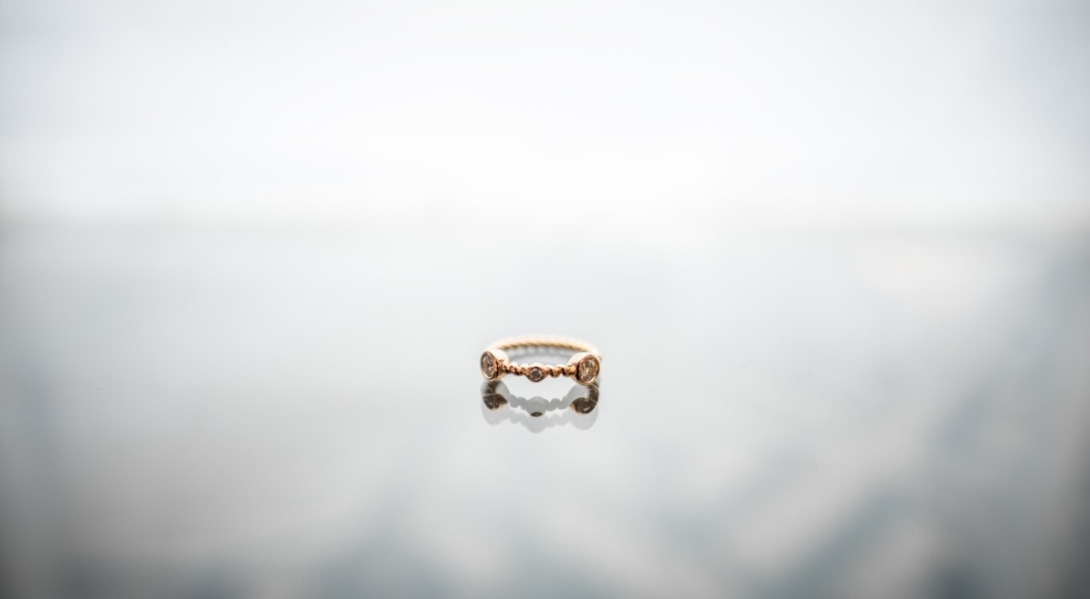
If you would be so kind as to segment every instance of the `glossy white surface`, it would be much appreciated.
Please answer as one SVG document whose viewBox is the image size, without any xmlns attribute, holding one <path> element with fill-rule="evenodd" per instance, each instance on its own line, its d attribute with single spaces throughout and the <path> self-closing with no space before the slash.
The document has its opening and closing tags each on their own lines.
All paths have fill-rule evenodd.
<svg viewBox="0 0 1090 599">
<path fill-rule="evenodd" d="M 1086 549 L 1090 336 L 1090 248 L 1084 238 L 1012 236 L 765 236 L 675 243 L 515 240 L 513 232 L 454 238 L 299 231 L 22 229 L 0 236 L 0 545 L 7 584 L 21 596 L 195 597 L 509 596 L 995 596 L 1043 596 L 1074 588 Z M 543 428 L 526 416 L 482 408 L 478 352 L 494 338 L 537 331 L 585 337 L 603 348 L 601 400 L 591 416 L 554 409 Z M 564 396 L 567 384 L 503 380 L 523 398 Z M 573 263 L 593 255 L 591 271 L 532 265 Z M 492 254 L 497 239 L 510 253 Z"/>
</svg>

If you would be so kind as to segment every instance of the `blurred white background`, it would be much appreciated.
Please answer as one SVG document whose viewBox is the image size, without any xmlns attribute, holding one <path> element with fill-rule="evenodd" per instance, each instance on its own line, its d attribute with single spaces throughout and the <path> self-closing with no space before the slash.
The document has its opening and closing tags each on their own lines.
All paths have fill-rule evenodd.
<svg viewBox="0 0 1090 599">
<path fill-rule="evenodd" d="M 729 227 L 1084 229 L 1090 212 L 1090 35 L 1090 7 L 1076 0 L 1019 1 L 793 2 L 138 2 L 4 1 L 0 45 L 0 213 L 5 223 L 210 224 L 320 224 L 451 229 L 464 224 L 511 219 L 555 223 L 577 217 L 610 229 L 646 225 L 711 236 Z"/>
</svg>

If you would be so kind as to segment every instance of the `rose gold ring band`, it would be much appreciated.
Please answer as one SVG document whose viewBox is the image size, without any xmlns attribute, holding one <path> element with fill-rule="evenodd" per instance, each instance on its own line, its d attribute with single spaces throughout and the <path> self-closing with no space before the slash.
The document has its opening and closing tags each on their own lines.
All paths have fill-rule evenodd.
<svg viewBox="0 0 1090 599">
<path fill-rule="evenodd" d="M 548 377 L 566 376 L 583 385 L 590 385 L 596 381 L 600 372 L 601 355 L 595 347 L 585 342 L 569 338 L 548 336 L 527 336 L 504 339 L 494 342 L 480 356 L 480 367 L 483 377 L 489 381 L 498 380 L 507 374 L 511 374 L 524 376 L 534 382 L 539 382 Z M 506 351 L 529 350 L 533 349 L 554 350 L 570 350 L 576 352 L 564 365 L 547 365 L 539 363 L 527 364 L 512 362 Z"/>
</svg>

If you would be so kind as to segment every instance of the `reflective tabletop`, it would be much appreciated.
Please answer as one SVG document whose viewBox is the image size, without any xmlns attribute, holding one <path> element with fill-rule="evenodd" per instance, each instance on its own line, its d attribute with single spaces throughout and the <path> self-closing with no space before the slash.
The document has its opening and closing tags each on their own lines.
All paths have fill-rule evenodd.
<svg viewBox="0 0 1090 599">
<path fill-rule="evenodd" d="M 1090 243 L 1086 238 L 988 235 L 725 235 L 721 238 L 642 241 L 637 236 L 603 243 L 564 231 L 552 239 L 521 239 L 499 230 L 458 237 L 343 231 L 103 230 L 9 230 L 0 239 L 0 549 L 5 597 L 1019 597 L 1060 595 L 1085 586 L 1090 492 Z M 602 348 L 602 381 L 593 387 L 512 377 L 486 384 L 477 366 L 481 350 L 496 338 L 535 332 L 583 337 Z"/>
</svg>

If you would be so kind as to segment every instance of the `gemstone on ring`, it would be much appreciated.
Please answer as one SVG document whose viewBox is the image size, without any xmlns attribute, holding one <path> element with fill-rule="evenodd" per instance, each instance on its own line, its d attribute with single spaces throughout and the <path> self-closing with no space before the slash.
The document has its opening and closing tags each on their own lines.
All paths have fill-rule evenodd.
<svg viewBox="0 0 1090 599">
<path fill-rule="evenodd" d="M 534 365 L 528 371 L 527 375 L 530 380 L 534 382 L 539 382 L 545 378 L 545 374 L 541 366 Z"/>
<path fill-rule="evenodd" d="M 490 351 L 486 351 L 481 355 L 480 364 L 481 371 L 486 380 L 496 380 L 498 373 L 498 365 L 495 357 Z"/>
<path fill-rule="evenodd" d="M 592 355 L 586 355 L 579 363 L 577 371 L 578 381 L 586 385 L 591 383 L 596 379 L 600 369 L 600 365 L 598 359 Z"/>
</svg>

